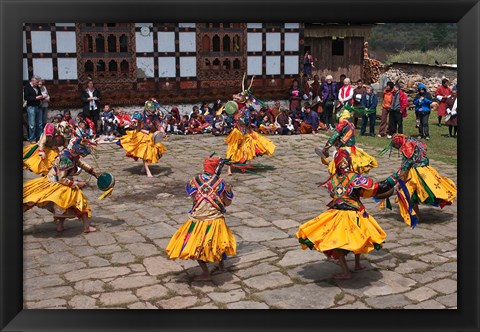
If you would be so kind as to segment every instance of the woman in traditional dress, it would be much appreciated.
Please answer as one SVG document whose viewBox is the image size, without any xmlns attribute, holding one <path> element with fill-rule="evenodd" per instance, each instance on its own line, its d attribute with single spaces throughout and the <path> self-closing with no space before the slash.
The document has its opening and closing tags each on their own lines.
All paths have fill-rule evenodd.
<svg viewBox="0 0 480 332">
<path fill-rule="evenodd" d="M 64 222 L 66 218 L 79 218 L 83 223 L 83 229 L 84 233 L 94 232 L 97 228 L 90 226 L 91 210 L 85 197 L 82 190 L 87 184 L 86 182 L 74 180 L 73 176 L 77 174 L 78 168 L 82 169 L 96 177 L 98 176 L 94 169 L 82 160 L 80 159 L 90 154 L 97 143 L 87 139 L 75 138 L 66 149 L 59 153 L 55 159 L 53 166 L 46 176 L 39 177 L 25 182 L 23 186 L 23 211 L 28 210 L 35 206 L 46 209 L 52 213 L 57 224 L 57 231 L 60 232 L 64 230 Z"/>
<path fill-rule="evenodd" d="M 245 90 L 244 85 L 245 74 L 242 83 L 242 92 L 233 95 L 233 101 L 228 103 L 232 105 L 236 104 L 236 110 L 234 114 L 235 121 L 234 128 L 224 141 L 228 144 L 226 155 L 230 160 L 231 163 L 246 163 L 252 160 L 257 156 L 265 155 L 273 155 L 275 148 L 274 143 L 269 139 L 254 131 L 251 122 L 251 109 L 253 109 L 253 104 L 261 102 L 254 97 L 250 91 L 254 78 L 253 76 L 249 87 Z M 230 164 L 228 167 L 228 175 L 232 175 Z"/>
<path fill-rule="evenodd" d="M 355 146 L 355 125 L 349 121 L 350 117 L 350 111 L 344 109 L 336 114 L 339 119 L 339 123 L 335 127 L 334 131 L 328 140 L 323 149 L 317 148 L 316 150 L 318 154 L 323 156 L 322 162 L 328 163 L 329 150 L 333 145 L 338 149 L 343 148 L 347 150 L 351 156 L 354 171 L 359 174 L 368 173 L 373 168 L 379 166 L 375 158 L 371 156 L 363 150 Z M 331 161 L 328 168 L 330 174 L 336 174 L 335 162 Z"/>
<path fill-rule="evenodd" d="M 427 156 L 427 145 L 420 141 L 407 136 L 403 134 L 396 134 L 392 136 L 390 144 L 380 153 L 382 154 L 392 148 L 398 149 L 402 156 L 402 160 L 399 172 L 400 177 L 399 186 L 399 190 L 396 191 L 401 215 L 406 223 L 413 229 L 419 221 L 419 204 L 435 206 L 442 208 L 446 205 L 451 205 L 456 197 L 457 191 L 455 183 L 450 179 L 439 174 L 436 169 L 429 165 L 429 159 Z"/>
<path fill-rule="evenodd" d="M 340 149 L 334 158 L 335 172 L 322 186 L 326 186 L 333 200 L 327 204 L 329 209 L 313 219 L 301 225 L 297 231 L 296 235 L 303 249 L 315 249 L 322 252 L 327 256 L 338 260 L 342 269 L 342 273 L 334 275 L 334 279 L 350 279 L 352 275 L 344 257 L 351 251 L 355 254 L 355 270 L 364 269 L 360 263 L 360 254 L 365 254 L 374 249 L 380 249 L 386 238 L 386 234 L 371 215 L 369 215 L 361 201 L 360 197 L 374 197 L 381 194 L 388 195 L 392 193 L 397 180 L 398 175 L 394 174 L 381 182 L 376 182 L 372 179 L 359 174 L 354 171 L 350 154 L 346 149 Z"/>
<path fill-rule="evenodd" d="M 220 175 L 224 160 L 217 158 L 206 158 L 204 162 L 204 171 L 190 180 L 186 186 L 186 190 L 193 200 L 193 206 L 189 213 L 189 219 L 175 232 L 166 248 L 167 253 L 170 259 L 196 259 L 202 270 L 202 274 L 195 277 L 195 280 L 210 280 L 211 278 L 207 263 L 220 263 L 214 270 L 225 271 L 224 260 L 227 256 L 236 255 L 236 242 L 232 233 L 225 223 L 225 207 L 230 205 L 233 199 L 232 187 L 224 182 Z"/>
<path fill-rule="evenodd" d="M 73 133 L 73 127 L 69 125 L 65 120 L 57 124 L 55 123 L 47 123 L 44 128 L 38 143 L 27 145 L 23 151 L 23 168 L 31 171 L 36 174 L 46 175 L 52 167 L 55 159 L 59 152 L 59 148 L 66 148 L 68 145 Z"/>
<path fill-rule="evenodd" d="M 153 177 L 149 168 L 149 165 L 157 162 L 167 150 L 165 146 L 160 142 L 156 142 L 156 138 L 158 134 L 162 135 L 164 139 L 168 139 L 164 128 L 156 112 L 157 110 L 153 101 L 149 100 L 145 104 L 143 115 L 137 111 L 132 115 L 133 129 L 126 132 L 126 134 L 120 138 L 120 145 L 125 149 L 127 157 L 131 157 L 135 160 L 142 159 L 143 161 L 142 173 L 146 172 L 147 177 Z"/>
</svg>

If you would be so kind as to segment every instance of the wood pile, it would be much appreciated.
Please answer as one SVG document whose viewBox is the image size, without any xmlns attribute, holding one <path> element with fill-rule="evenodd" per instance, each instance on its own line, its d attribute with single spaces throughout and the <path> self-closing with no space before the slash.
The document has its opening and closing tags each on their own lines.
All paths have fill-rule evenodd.
<svg viewBox="0 0 480 332">
<path fill-rule="evenodd" d="M 386 66 L 381 62 L 377 60 L 369 58 L 364 58 L 363 71 L 363 75 L 364 83 L 369 85 L 373 83 L 378 82 L 381 74 L 386 71 Z"/>
</svg>

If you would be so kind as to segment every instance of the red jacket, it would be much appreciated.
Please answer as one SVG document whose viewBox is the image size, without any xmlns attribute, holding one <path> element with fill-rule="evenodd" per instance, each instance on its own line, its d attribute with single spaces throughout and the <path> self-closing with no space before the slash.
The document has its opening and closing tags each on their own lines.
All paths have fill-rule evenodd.
<svg viewBox="0 0 480 332">
<path fill-rule="evenodd" d="M 406 94 L 406 93 L 401 90 L 399 90 L 400 95 L 399 98 L 400 106 L 400 110 L 402 114 L 402 117 L 407 117 L 408 98 Z"/>
</svg>

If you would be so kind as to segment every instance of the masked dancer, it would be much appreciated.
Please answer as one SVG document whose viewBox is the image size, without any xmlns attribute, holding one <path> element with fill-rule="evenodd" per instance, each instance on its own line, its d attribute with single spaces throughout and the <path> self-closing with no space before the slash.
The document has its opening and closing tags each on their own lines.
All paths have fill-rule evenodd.
<svg viewBox="0 0 480 332">
<path fill-rule="evenodd" d="M 127 131 L 125 135 L 120 138 L 120 145 L 125 149 L 127 157 L 131 157 L 135 160 L 142 159 L 143 161 L 142 173 L 146 172 L 147 177 L 153 177 L 149 168 L 149 165 L 153 163 L 157 163 L 162 156 L 167 150 L 165 146 L 159 141 L 159 137 L 167 138 L 164 128 L 157 114 L 157 108 L 152 100 L 145 101 L 145 105 L 143 114 L 137 111 L 132 116 L 132 130 Z"/>
<path fill-rule="evenodd" d="M 189 219 L 175 232 L 166 248 L 166 252 L 171 259 L 196 259 L 202 270 L 202 274 L 195 277 L 196 280 L 210 280 L 211 276 L 207 264 L 218 262 L 218 266 L 213 270 L 225 271 L 224 260 L 227 256 L 232 256 L 236 254 L 236 241 L 232 233 L 225 223 L 225 217 L 226 207 L 230 205 L 233 199 L 233 194 L 231 185 L 225 183 L 220 174 L 225 159 L 215 158 L 206 158 L 204 162 L 203 173 L 196 176 L 186 184 L 186 190 L 193 200 L 193 206 L 189 213 Z"/>
<path fill-rule="evenodd" d="M 402 134 L 393 134 L 390 144 L 380 153 L 382 155 L 393 148 L 397 149 L 401 153 L 402 159 L 399 171 L 400 176 L 399 187 L 396 192 L 399 205 L 400 212 L 406 224 L 414 228 L 419 221 L 419 204 L 423 204 L 442 208 L 447 205 L 451 205 L 456 197 L 457 191 L 455 183 L 450 179 L 439 174 L 436 169 L 430 166 L 427 154 L 427 146 L 425 143 Z"/>
<path fill-rule="evenodd" d="M 82 190 L 87 184 L 86 182 L 74 180 L 73 176 L 77 174 L 79 168 L 96 177 L 98 176 L 94 169 L 81 159 L 91 153 L 96 144 L 95 142 L 87 139 L 75 138 L 70 143 L 68 147 L 58 154 L 54 161 L 53 166 L 46 176 L 39 177 L 25 182 L 23 186 L 23 211 L 29 210 L 34 206 L 46 209 L 52 213 L 57 224 L 57 231 L 60 232 L 64 230 L 64 222 L 66 218 L 79 218 L 83 223 L 83 229 L 84 233 L 95 232 L 96 228 L 90 225 L 91 211 L 85 196 Z"/>
<path fill-rule="evenodd" d="M 44 128 L 39 140 L 36 144 L 31 144 L 25 147 L 23 151 L 23 164 L 24 168 L 29 170 L 36 174 L 46 175 L 50 170 L 58 153 L 60 148 L 63 149 L 67 147 L 72 137 L 73 128 L 66 120 L 59 123 L 47 123 Z"/>
<path fill-rule="evenodd" d="M 250 91 L 254 77 L 252 77 L 250 85 L 246 90 L 244 86 L 245 74 L 242 80 L 242 92 L 233 95 L 233 101 L 227 102 L 225 106 L 227 113 L 233 113 L 235 120 L 234 128 L 224 141 L 228 144 L 226 154 L 232 163 L 246 163 L 252 160 L 257 156 L 265 155 L 273 155 L 275 148 L 274 143 L 269 139 L 254 131 L 252 127 L 251 118 L 251 112 L 254 104 L 259 104 L 266 105 L 265 103 L 255 98 Z M 230 164 L 228 167 L 228 175 L 232 175 Z M 224 109 L 222 107 L 220 111 Z"/>
<path fill-rule="evenodd" d="M 386 234 L 371 215 L 367 211 L 359 198 L 364 197 L 374 197 L 380 195 L 391 195 L 398 178 L 397 174 L 392 175 L 382 182 L 376 182 L 372 179 L 355 172 L 350 155 L 347 150 L 343 149 L 337 152 L 333 161 L 335 165 L 335 173 L 321 186 L 326 186 L 333 200 L 326 205 L 330 208 L 318 216 L 300 226 L 296 235 L 303 249 L 315 249 L 322 252 L 328 257 L 338 260 L 342 269 L 342 273 L 334 275 L 334 279 L 350 279 L 352 275 L 345 258 L 349 252 L 353 252 L 355 256 L 355 270 L 361 270 L 360 255 L 365 254 L 375 249 L 380 249 L 386 238 Z"/>
<path fill-rule="evenodd" d="M 330 164 L 328 169 L 330 174 L 335 174 L 336 172 L 335 163 L 332 161 L 328 161 L 329 154 L 328 150 L 334 145 L 337 149 L 343 149 L 349 152 L 352 160 L 353 169 L 355 172 L 360 174 L 367 173 L 373 168 L 378 166 L 376 159 L 368 154 L 363 150 L 355 146 L 355 126 L 350 120 L 350 112 L 344 108 L 336 114 L 340 122 L 335 127 L 334 131 L 323 148 L 324 149 L 316 148 L 317 153 L 323 156 L 322 162 Z"/>
</svg>

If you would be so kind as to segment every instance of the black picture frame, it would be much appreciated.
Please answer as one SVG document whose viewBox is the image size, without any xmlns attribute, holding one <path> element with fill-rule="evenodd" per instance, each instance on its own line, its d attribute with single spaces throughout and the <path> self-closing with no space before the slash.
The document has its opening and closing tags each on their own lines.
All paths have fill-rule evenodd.
<svg viewBox="0 0 480 332">
<path fill-rule="evenodd" d="M 187 331 L 280 331 L 309 331 L 313 330 L 340 331 L 478 331 L 479 327 L 479 242 L 479 160 L 480 96 L 479 74 L 480 62 L 480 5 L 478 0 L 368 1 L 338 0 L 318 1 L 310 0 L 290 1 L 284 0 L 258 1 L 171 0 L 167 1 L 100 0 L 66 1 L 49 0 L 25 1 L 0 0 L 1 11 L 0 98 L 1 107 L 0 116 L 1 135 L 0 166 L 1 197 L 0 206 L 1 219 L 0 264 L 0 328 L 4 331 Z M 62 22 L 108 21 L 117 22 L 216 22 L 224 21 L 255 22 L 343 22 L 360 23 L 385 22 L 458 22 L 458 56 L 459 106 L 463 113 L 459 116 L 458 161 L 458 309 L 452 310 L 242 310 L 85 310 L 23 310 L 22 208 L 21 204 L 22 190 L 21 151 L 22 145 L 21 112 L 17 111 L 21 102 L 22 70 L 22 22 Z M 312 294 L 311 302 L 322 294 Z"/>
</svg>

